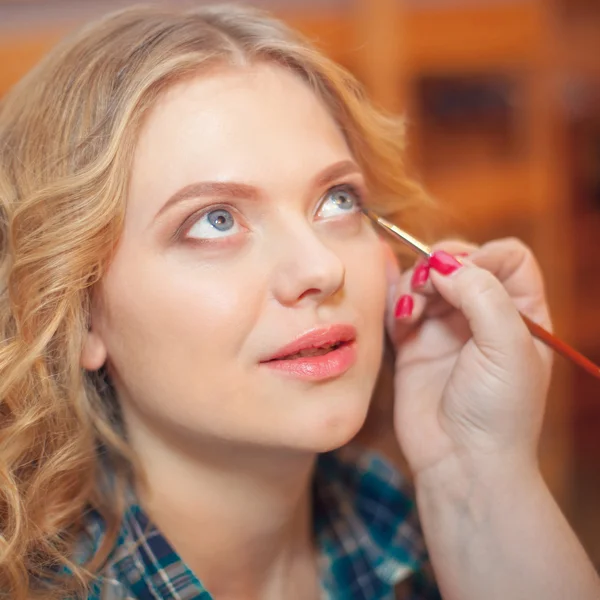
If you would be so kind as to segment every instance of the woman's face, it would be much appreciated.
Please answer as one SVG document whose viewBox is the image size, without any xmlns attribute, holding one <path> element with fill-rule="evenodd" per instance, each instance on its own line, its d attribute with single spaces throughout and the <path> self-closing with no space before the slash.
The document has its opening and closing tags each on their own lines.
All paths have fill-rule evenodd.
<svg viewBox="0 0 600 600">
<path fill-rule="evenodd" d="M 329 450 L 347 442 L 363 423 L 381 361 L 385 296 L 384 247 L 357 208 L 366 193 L 364 180 L 341 133 L 322 102 L 294 74 L 274 66 L 259 66 L 225 70 L 174 85 L 158 102 L 145 121 L 134 156 L 124 230 L 116 255 L 97 295 L 90 333 L 83 354 L 83 366 L 96 370 L 106 359 L 130 430 L 139 425 L 154 434 L 180 440 L 215 441 L 315 451 Z"/>
</svg>

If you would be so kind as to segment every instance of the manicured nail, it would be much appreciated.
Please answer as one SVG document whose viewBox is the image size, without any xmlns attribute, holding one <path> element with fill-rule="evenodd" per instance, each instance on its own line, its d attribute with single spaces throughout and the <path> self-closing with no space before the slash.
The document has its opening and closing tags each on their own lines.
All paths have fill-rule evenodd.
<svg viewBox="0 0 600 600">
<path fill-rule="evenodd" d="M 398 319 L 410 317 L 412 314 L 414 306 L 414 301 L 412 296 L 408 295 L 402 295 L 399 299 L 396 305 L 395 312 L 395 318 Z"/>
<path fill-rule="evenodd" d="M 430 266 L 426 262 L 418 264 L 413 273 L 411 280 L 411 286 L 414 288 L 418 288 L 423 286 L 427 281 L 429 277 Z"/>
<path fill-rule="evenodd" d="M 443 275 L 450 275 L 463 265 L 453 256 L 443 251 L 435 251 L 429 259 L 429 266 L 438 272 Z"/>
</svg>

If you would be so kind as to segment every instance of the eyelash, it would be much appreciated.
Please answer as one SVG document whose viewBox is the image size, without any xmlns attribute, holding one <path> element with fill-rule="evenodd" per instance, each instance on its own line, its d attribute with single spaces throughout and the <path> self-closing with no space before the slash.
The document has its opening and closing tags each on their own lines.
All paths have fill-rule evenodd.
<svg viewBox="0 0 600 600">
<path fill-rule="evenodd" d="M 345 191 L 350 193 L 356 198 L 357 202 L 357 206 L 359 210 L 363 208 L 364 204 L 364 195 L 360 188 L 356 185 L 352 183 L 344 183 L 335 185 L 328 189 L 322 196 L 318 206 L 320 207 L 323 203 L 324 199 L 330 194 L 336 191 Z"/>
<path fill-rule="evenodd" d="M 233 213 L 239 215 L 239 212 L 235 206 L 225 203 L 219 203 L 204 207 L 186 218 L 182 224 L 178 227 L 173 237 L 174 240 L 180 240 L 186 237 L 187 232 L 193 225 L 210 212 L 218 210 L 225 210 Z M 360 211 L 364 205 L 364 200 L 365 194 L 358 186 L 352 183 L 343 183 L 337 184 L 329 188 L 321 197 L 317 206 L 317 212 L 324 202 L 326 197 L 336 191 L 341 190 L 351 193 L 357 199 L 357 206 L 359 210 L 348 213 L 353 214 Z M 200 243 L 204 240 L 194 239 L 194 243 Z"/>
<path fill-rule="evenodd" d="M 234 214 L 239 214 L 239 212 L 234 205 L 224 203 L 217 204 L 212 204 L 201 209 L 193 213 L 188 217 L 184 221 L 177 229 L 173 237 L 175 241 L 185 238 L 189 230 L 203 217 L 213 211 L 220 210 L 225 210 Z M 198 239 L 193 239 L 194 243 L 198 243 L 203 240 Z"/>
</svg>

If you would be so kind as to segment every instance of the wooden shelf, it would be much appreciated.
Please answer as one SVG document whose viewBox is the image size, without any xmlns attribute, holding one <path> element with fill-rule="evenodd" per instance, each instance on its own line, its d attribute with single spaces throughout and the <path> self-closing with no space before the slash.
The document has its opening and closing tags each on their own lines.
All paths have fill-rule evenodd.
<svg viewBox="0 0 600 600">
<path fill-rule="evenodd" d="M 413 132 L 409 131 L 413 152 L 426 160 L 413 160 L 421 170 L 424 183 L 445 212 L 452 213 L 461 233 L 501 230 L 509 222 L 527 233 L 551 278 L 551 301 L 561 333 L 580 349 L 600 345 L 600 311 L 593 298 L 600 300 L 600 278 L 588 255 L 571 258 L 584 243 L 597 245 L 600 234 L 600 217 L 583 223 L 572 219 L 566 136 L 568 114 L 565 108 L 566 75 L 591 77 L 600 87 L 600 23 L 587 20 L 560 23 L 551 12 L 553 3 L 542 0 L 504 2 L 438 3 L 426 9 L 418 0 L 412 3 L 395 0 L 358 0 L 334 7 L 312 3 L 309 9 L 296 2 L 291 10 L 280 3 L 274 6 L 278 15 L 305 34 L 335 60 L 351 68 L 366 85 L 375 103 L 397 112 L 409 108 L 409 119 L 416 112 Z M 519 136 L 510 153 L 495 152 L 493 133 L 488 135 L 488 146 L 475 138 L 484 132 L 476 126 L 468 135 L 458 127 L 457 141 L 442 138 L 444 130 L 420 122 L 415 107 L 417 82 L 425 76 L 436 75 L 501 75 L 514 79 L 518 92 L 513 125 Z M 5 29 L 0 37 L 0 95 L 15 82 L 70 28 L 72 24 L 49 24 L 38 14 L 35 29 L 10 34 Z M 568 411 L 572 410 L 570 370 L 560 368 L 552 389 L 558 409 L 549 416 L 550 441 L 547 452 L 550 485 L 559 497 L 568 492 L 569 428 Z M 581 289 L 574 285 L 588 268 L 591 282 Z M 565 250 L 557 255 L 556 245 Z"/>
<path fill-rule="evenodd" d="M 535 203 L 532 188 L 535 181 L 529 166 L 520 161 L 512 162 L 471 164 L 441 172 L 439 170 L 425 178 L 426 187 L 438 201 L 457 215 L 458 219 L 474 226 L 486 222 L 497 220 L 520 219 L 534 219 L 547 208 Z"/>
<path fill-rule="evenodd" d="M 600 212 L 590 212 L 575 218 L 573 222 L 574 238 L 574 266 L 576 287 L 575 292 L 575 313 L 573 321 L 574 333 L 573 331 L 574 342 L 582 349 L 600 350 L 600 256 L 598 252 L 598 241 L 600 237 Z"/>
<path fill-rule="evenodd" d="M 406 63 L 411 72 L 452 72 L 505 70 L 509 64 L 517 68 L 525 64 L 537 61 L 545 51 L 544 37 L 545 31 L 538 2 L 516 2 L 512 3 L 473 3 L 466 6 L 440 6 L 433 9 L 406 9 L 401 17 L 402 30 L 406 32 L 405 49 L 407 54 Z"/>
<path fill-rule="evenodd" d="M 8 34 L 4 31 L 0 37 L 0 97 L 41 59 L 41 57 L 66 33 L 61 29 L 48 30 L 24 33 L 16 33 Z"/>
</svg>

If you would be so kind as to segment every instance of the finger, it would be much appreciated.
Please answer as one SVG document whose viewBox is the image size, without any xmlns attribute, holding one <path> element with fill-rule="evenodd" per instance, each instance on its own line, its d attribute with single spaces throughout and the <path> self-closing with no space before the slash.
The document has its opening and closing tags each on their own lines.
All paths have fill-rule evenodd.
<svg viewBox="0 0 600 600">
<path fill-rule="evenodd" d="M 474 264 L 491 272 L 502 284 L 518 309 L 539 324 L 547 328 L 551 328 L 551 321 L 547 306 L 543 280 L 540 268 L 533 254 L 527 246 L 517 239 L 510 238 L 487 243 L 470 255 L 469 260 Z"/>
<path fill-rule="evenodd" d="M 516 355 L 515 350 L 525 344 L 531 344 L 531 337 L 511 298 L 500 282 L 491 272 L 475 265 L 461 265 L 451 256 L 437 253 L 438 260 L 443 261 L 441 266 L 432 259 L 431 280 L 442 297 L 455 308 L 463 313 L 469 324 L 475 342 L 481 351 L 491 359 L 497 358 L 499 354 L 503 356 L 505 362 Z"/>
<path fill-rule="evenodd" d="M 427 298 L 411 290 L 410 280 L 411 272 L 402 274 L 398 279 L 392 294 L 389 298 L 386 319 L 386 325 L 389 336 L 396 346 L 400 344 L 416 325 L 420 320 L 427 306 Z"/>
<path fill-rule="evenodd" d="M 454 310 L 437 292 L 428 280 L 429 274 L 429 265 L 424 261 L 418 261 L 413 269 L 401 274 L 395 257 L 391 264 L 394 271 L 393 276 L 389 278 L 391 293 L 388 299 L 388 307 L 386 322 L 388 333 L 393 341 L 397 344 L 401 343 L 415 328 L 424 318 L 444 316 Z M 464 256 L 477 249 L 477 246 L 454 240 L 448 240 L 436 245 L 435 249 L 442 247 Z"/>
<path fill-rule="evenodd" d="M 402 320 L 413 322 L 422 309 L 420 305 L 424 302 L 417 303 L 417 309 L 415 315 L 415 296 L 411 293 L 410 284 L 411 272 L 401 273 L 398 260 L 391 247 L 383 241 L 386 260 L 387 290 L 387 295 L 385 317 L 385 326 L 389 336 L 396 345 L 398 342 L 398 332 L 396 326 L 397 321 Z"/>
<path fill-rule="evenodd" d="M 386 319 L 388 333 L 395 345 L 401 344 L 421 324 L 424 319 L 445 317 L 456 309 L 438 294 L 427 296 L 411 290 L 408 274 L 404 274 L 400 277 L 396 291 L 396 295 L 391 298 L 392 303 Z"/>
<path fill-rule="evenodd" d="M 429 264 L 422 260 L 418 261 L 411 270 L 401 274 L 397 260 L 391 249 L 388 245 L 387 250 L 389 255 L 391 274 L 388 278 L 390 294 L 388 301 L 388 309 L 386 317 L 386 326 L 390 337 L 397 344 L 401 343 L 415 328 L 424 318 L 441 317 L 450 313 L 454 308 L 441 298 L 429 280 Z M 445 240 L 433 246 L 432 251 L 443 249 L 458 256 L 465 256 L 477 250 L 478 246 L 457 240 Z"/>
<path fill-rule="evenodd" d="M 415 265 L 412 271 L 411 282 L 411 286 L 414 291 L 427 296 L 433 296 L 437 295 L 437 291 L 429 279 L 429 274 L 430 268 L 428 262 L 424 260 L 419 260 Z M 446 240 L 435 244 L 432 248 L 432 253 L 441 250 L 458 257 L 464 257 L 476 251 L 479 246 L 456 240 Z"/>
</svg>

